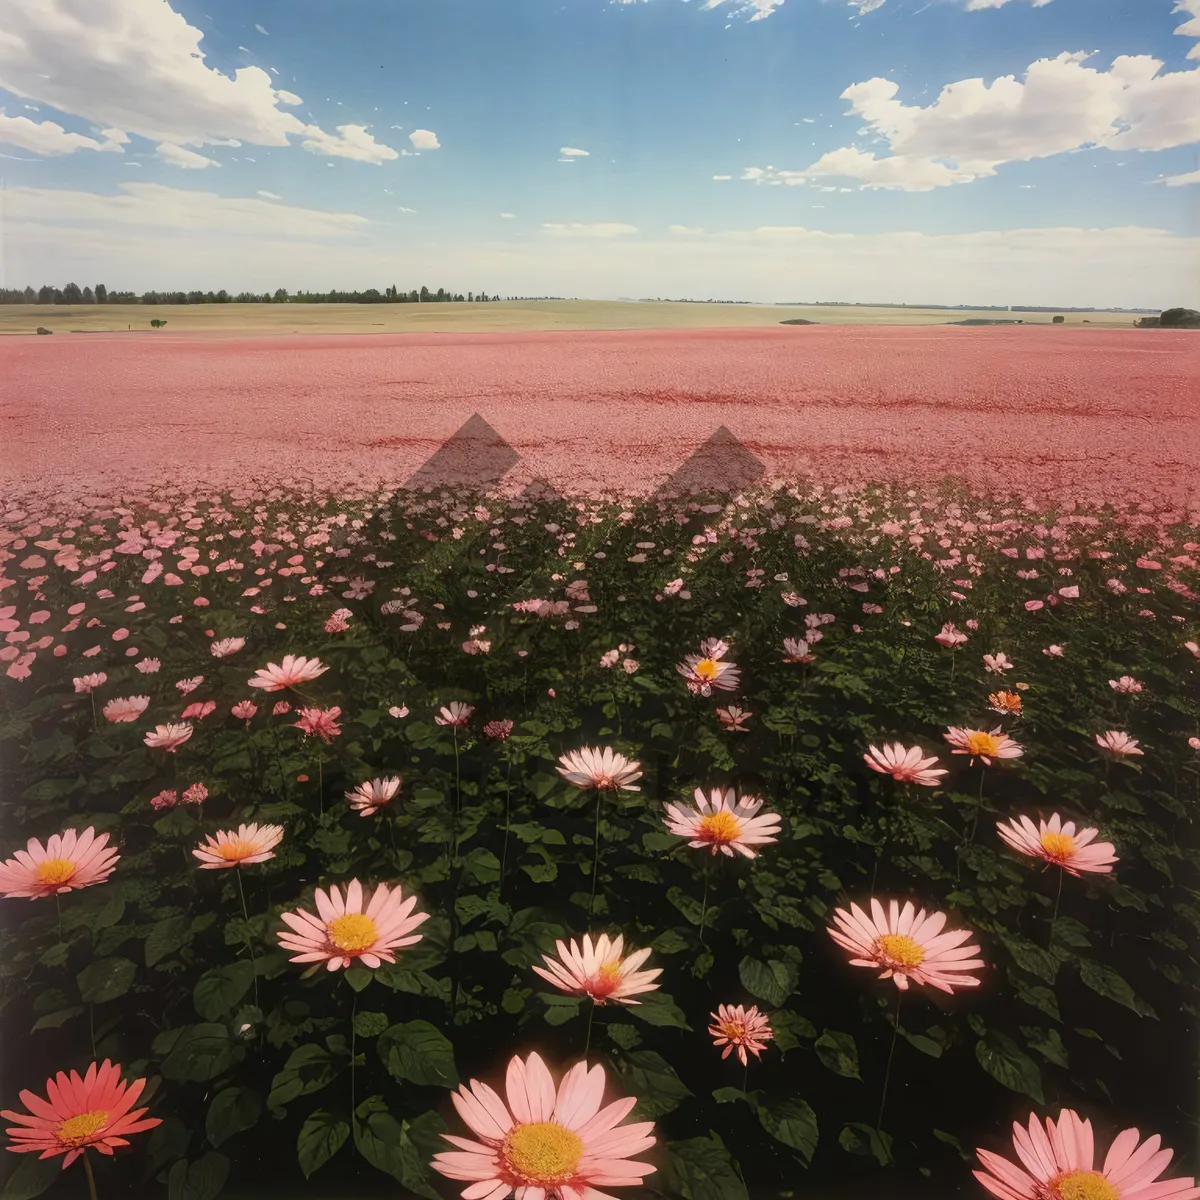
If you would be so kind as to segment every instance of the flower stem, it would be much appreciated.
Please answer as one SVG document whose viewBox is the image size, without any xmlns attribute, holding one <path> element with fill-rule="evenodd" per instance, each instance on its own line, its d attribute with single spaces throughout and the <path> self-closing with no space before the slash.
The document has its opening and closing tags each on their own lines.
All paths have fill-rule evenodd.
<svg viewBox="0 0 1200 1200">
<path fill-rule="evenodd" d="M 602 792 L 597 788 L 596 795 L 594 830 L 594 849 L 591 892 L 588 911 L 590 916 L 594 909 L 599 864 L 600 844 L 600 832 L 599 828 L 600 816 L 600 807 Z"/>
<path fill-rule="evenodd" d="M 967 839 L 967 843 L 973 843 L 977 828 L 980 814 L 982 809 L 983 794 L 987 768 L 981 765 L 981 773 L 976 807 L 970 833 Z"/>
<path fill-rule="evenodd" d="M 350 1075 L 351 1121 L 353 1122 L 356 1109 L 356 1079 L 355 1075 L 356 1059 L 356 1016 L 358 993 L 354 990 L 351 1018 L 351 1054 Z"/>
<path fill-rule="evenodd" d="M 255 1007 L 261 1011 L 259 1003 L 259 990 L 255 950 L 252 941 L 247 907 L 244 890 L 241 867 L 234 868 L 238 883 L 238 888 L 245 926 L 246 945 L 250 955 L 252 964 L 255 995 Z"/>
<path fill-rule="evenodd" d="M 585 1062 L 590 1051 L 590 1045 L 592 1033 L 592 1028 L 596 1005 L 594 999 L 589 1008 L 584 1055 L 583 1055 Z"/>
<path fill-rule="evenodd" d="M 509 841 L 511 817 L 510 803 L 511 799 L 511 774 L 512 758 L 510 753 L 507 757 L 505 807 L 505 823 L 498 894 L 498 898 L 502 895 L 506 870 L 507 852 Z"/>
<path fill-rule="evenodd" d="M 460 767 L 459 751 L 457 735 L 457 726 L 452 726 L 452 734 L 454 742 L 455 766 L 455 795 L 454 818 L 453 855 L 453 865 L 457 869 L 459 852 L 459 832 L 461 812 Z"/>
<path fill-rule="evenodd" d="M 893 1036 L 886 1067 L 880 1106 L 875 1128 L 880 1129 L 888 1092 L 892 1064 L 900 1027 L 899 1019 L 900 1015 L 900 1009 L 904 992 L 897 988 L 897 1002 L 894 1020 Z"/>
<path fill-rule="evenodd" d="M 89 1156 L 86 1151 L 81 1155 L 83 1162 L 88 1186 L 89 1196 L 89 1200 L 98 1200 L 98 1195 L 94 1175 Z"/>
<path fill-rule="evenodd" d="M 93 724 L 94 730 L 98 730 L 98 721 L 96 711 L 95 696 L 94 691 L 89 690 L 89 694 L 93 719 Z"/>
<path fill-rule="evenodd" d="M 55 896 L 58 924 L 58 939 L 61 944 L 63 937 L 61 905 L 61 894 L 57 890 L 54 894 Z"/>
<path fill-rule="evenodd" d="M 1065 872 L 1060 867 L 1059 872 L 1059 877 L 1054 906 L 1051 920 L 1050 931 L 1050 946 L 1052 947 L 1055 926 L 1060 903 Z"/>
<path fill-rule="evenodd" d="M 319 815 L 323 817 L 323 755 L 318 754 L 318 789 Z"/>
<path fill-rule="evenodd" d="M 707 902 L 709 887 L 709 880 L 711 860 L 711 854 L 705 855 L 704 874 L 704 883 L 700 924 L 700 940 L 702 945 L 705 944 L 705 924 L 707 908 Z"/>
</svg>

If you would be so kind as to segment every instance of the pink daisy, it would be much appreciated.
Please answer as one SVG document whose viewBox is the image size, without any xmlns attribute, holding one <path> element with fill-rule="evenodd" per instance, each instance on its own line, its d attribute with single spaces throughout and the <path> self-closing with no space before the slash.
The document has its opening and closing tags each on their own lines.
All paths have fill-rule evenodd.
<svg viewBox="0 0 1200 1200">
<path fill-rule="evenodd" d="M 194 702 L 186 706 L 181 714 L 181 718 L 185 720 L 202 720 L 216 710 L 216 702 L 211 700 Z"/>
<path fill-rule="evenodd" d="M 244 648 L 247 639 L 240 637 L 235 637 L 217 640 L 210 645 L 210 652 L 214 658 L 222 658 L 230 656 Z"/>
<path fill-rule="evenodd" d="M 341 714 L 341 707 L 335 706 L 325 710 L 318 708 L 304 708 L 300 710 L 299 718 L 292 726 L 301 729 L 306 737 L 317 736 L 326 744 L 330 744 L 333 738 L 340 735 L 342 731 L 337 721 Z"/>
<path fill-rule="evenodd" d="M 258 706 L 251 701 L 247 700 L 243 700 L 234 705 L 231 709 L 231 715 L 238 719 L 244 720 L 248 722 L 254 717 L 258 710 Z"/>
<path fill-rule="evenodd" d="M 151 748 L 160 748 L 167 752 L 173 752 L 191 737 L 193 732 L 193 727 L 189 724 L 168 723 L 156 726 L 154 730 L 145 734 L 144 743 Z"/>
<path fill-rule="evenodd" d="M 213 869 L 232 868 L 262 862 L 274 857 L 274 848 L 283 839 L 284 829 L 277 825 L 260 825 L 254 824 L 241 824 L 236 831 L 220 831 L 214 836 L 206 836 L 204 843 L 193 850 L 193 855 L 201 860 L 201 869 Z"/>
<path fill-rule="evenodd" d="M 353 878 L 347 886 L 344 900 L 338 886 L 331 886 L 328 894 L 318 887 L 315 892 L 316 916 L 302 909 L 280 914 L 292 932 L 280 931 L 277 938 L 283 947 L 296 952 L 290 962 L 324 962 L 330 972 L 356 963 L 372 969 L 379 967 L 382 962 L 395 963 L 395 949 L 418 943 L 423 935 L 411 932 L 428 919 L 430 914 L 413 911 L 417 902 L 415 895 L 404 899 L 401 887 L 379 884 L 365 906 L 363 888 L 359 880 Z"/>
<path fill-rule="evenodd" d="M 1063 823 L 1059 814 L 1054 813 L 1049 821 L 1041 820 L 1036 827 L 1028 816 L 996 824 L 999 835 L 1010 847 L 1021 853 L 1044 860 L 1049 865 L 1057 865 L 1070 874 L 1077 876 L 1082 872 L 1109 873 L 1117 859 L 1113 853 L 1114 845 L 1104 842 L 1094 842 L 1099 830 L 1085 827 L 1077 832 L 1073 822 Z"/>
<path fill-rule="evenodd" d="M 1103 734 L 1095 734 L 1095 741 L 1101 751 L 1117 757 L 1142 756 L 1144 752 L 1138 748 L 1138 741 L 1130 737 L 1127 733 L 1119 731 L 1108 731 Z"/>
<path fill-rule="evenodd" d="M 1127 675 L 1123 675 L 1118 679 L 1108 681 L 1111 688 L 1116 692 L 1120 694 L 1133 694 L 1140 693 L 1143 689 L 1143 685 L 1133 677 Z"/>
<path fill-rule="evenodd" d="M 639 1187 L 643 1178 L 657 1170 L 651 1165 L 630 1158 L 654 1145 L 653 1122 L 619 1125 L 635 1106 L 637 1097 L 627 1097 L 602 1107 L 606 1078 L 602 1064 L 589 1068 L 583 1060 L 568 1069 L 558 1086 L 540 1056 L 532 1052 L 525 1061 L 515 1056 L 508 1065 L 505 1088 L 507 1103 L 490 1087 L 474 1079 L 451 1094 L 454 1106 L 478 1141 L 453 1135 L 441 1135 L 457 1149 L 437 1154 L 431 1165 L 443 1175 L 470 1184 L 462 1193 L 464 1200 L 502 1200 L 514 1193 L 523 1200 L 603 1200 L 608 1187 Z"/>
<path fill-rule="evenodd" d="M 898 988 L 906 991 L 910 982 L 930 986 L 951 994 L 957 988 L 978 986 L 980 981 L 966 972 L 985 966 L 984 960 L 970 957 L 979 953 L 979 946 L 963 945 L 973 935 L 968 929 L 941 933 L 947 919 L 946 914 L 915 909 L 911 902 L 906 902 L 902 908 L 892 899 L 886 912 L 878 899 L 871 898 L 871 916 L 856 904 L 852 904 L 850 910 L 836 909 L 833 915 L 837 928 L 829 927 L 829 933 L 837 943 L 852 954 L 851 965 L 881 970 L 880 979 L 893 978 Z"/>
<path fill-rule="evenodd" d="M 643 775 L 639 763 L 627 759 L 610 748 L 586 748 L 560 756 L 557 771 L 571 784 L 585 790 L 641 790 L 632 782 Z"/>
<path fill-rule="evenodd" d="M 1013 1123 L 1013 1148 L 1024 1169 L 996 1154 L 980 1148 L 976 1153 L 986 1170 L 972 1173 L 988 1191 L 1001 1200 L 1196 1200 L 1200 1193 L 1192 1178 L 1157 1180 L 1172 1159 L 1172 1151 L 1161 1148 L 1161 1138 L 1157 1134 L 1142 1142 L 1138 1128 L 1127 1128 L 1113 1140 L 1100 1171 L 1094 1168 L 1094 1137 L 1090 1121 L 1083 1121 L 1072 1109 L 1061 1110 L 1057 1123 L 1046 1117 L 1044 1129 L 1034 1113 L 1029 1116 L 1028 1127 Z"/>
<path fill-rule="evenodd" d="M 708 1028 L 716 1046 L 725 1048 L 721 1056 L 723 1061 L 735 1048 L 742 1066 L 748 1065 L 748 1053 L 758 1058 L 773 1034 L 767 1015 L 759 1013 L 757 1005 L 746 1009 L 743 1005 L 733 1006 L 720 1004 L 717 1013 L 709 1014 L 716 1023 Z"/>
<path fill-rule="evenodd" d="M 811 647 L 807 639 L 784 638 L 783 643 L 784 657 L 781 661 L 788 663 L 797 663 L 806 664 L 814 661 L 814 656 L 811 652 Z"/>
<path fill-rule="evenodd" d="M 204 682 L 204 676 L 200 675 L 177 681 L 175 685 L 182 695 L 186 695 L 193 691 Z"/>
<path fill-rule="evenodd" d="M 376 778 L 360 784 L 351 791 L 346 792 L 346 797 L 352 808 L 365 818 L 375 814 L 395 797 L 401 787 L 401 778 L 397 776 L 388 778 Z"/>
<path fill-rule="evenodd" d="M 107 680 L 107 673 L 100 672 L 73 679 L 75 694 L 86 694 L 103 685 Z"/>
<path fill-rule="evenodd" d="M 96 836 L 93 826 L 80 833 L 72 829 L 50 836 L 45 846 L 35 839 L 29 839 L 25 850 L 17 851 L 14 857 L 0 864 L 0 894 L 10 898 L 38 898 L 79 889 L 103 882 L 112 872 L 119 857 L 115 849 L 108 846 L 109 834 Z"/>
<path fill-rule="evenodd" d="M 734 663 L 721 661 L 728 650 L 727 644 L 719 639 L 708 639 L 701 643 L 699 655 L 685 655 L 684 662 L 676 665 L 677 671 L 684 676 L 689 691 L 706 697 L 710 696 L 714 688 L 725 691 L 736 691 L 740 681 L 740 671 Z"/>
<path fill-rule="evenodd" d="M 996 727 L 990 732 L 954 727 L 950 727 L 944 737 L 955 748 L 951 753 L 970 755 L 969 765 L 973 765 L 975 758 L 979 758 L 985 766 L 991 766 L 993 759 L 1012 759 L 1023 755 L 1023 749 L 1016 741 L 1001 733 L 1001 727 Z"/>
<path fill-rule="evenodd" d="M 746 722 L 754 715 L 748 711 L 736 706 L 730 706 L 724 708 L 718 707 L 715 711 L 719 722 L 723 728 L 729 731 L 747 731 Z"/>
<path fill-rule="evenodd" d="M 986 654 L 983 655 L 983 660 L 986 671 L 990 673 L 1001 673 L 1013 669 L 1015 665 L 1002 652 L 996 655 Z"/>
<path fill-rule="evenodd" d="M 918 746 L 906 748 L 898 741 L 879 748 L 871 745 L 863 757 L 868 766 L 878 772 L 891 775 L 898 782 L 911 783 L 927 786 L 938 786 L 941 777 L 948 773 L 946 769 L 932 769 L 939 761 L 936 756 L 924 757 L 922 749 Z"/>
<path fill-rule="evenodd" d="M 279 691 L 313 681 L 329 668 L 317 659 L 291 655 L 285 655 L 282 664 L 269 663 L 265 668 L 260 668 L 248 682 L 249 686 L 259 688 L 269 692 Z"/>
<path fill-rule="evenodd" d="M 736 852 L 748 858 L 757 857 L 751 846 L 775 843 L 783 818 L 773 813 L 757 814 L 764 800 L 748 796 L 737 798 L 734 788 L 722 789 L 718 786 L 708 797 L 700 787 L 694 790 L 695 807 L 685 807 L 673 804 L 666 804 L 667 816 L 665 824 L 670 832 L 690 839 L 689 846 L 693 848 L 710 848 L 713 855 L 719 852 L 731 857 Z"/>
<path fill-rule="evenodd" d="M 934 636 L 934 640 L 945 647 L 953 648 L 968 641 L 968 635 L 958 630 L 953 623 L 946 623 L 938 634 Z"/>
<path fill-rule="evenodd" d="M 474 706 L 459 702 L 451 702 L 450 704 L 441 708 L 439 713 L 435 718 L 435 723 L 443 726 L 462 727 L 467 725 L 474 711 Z"/>
<path fill-rule="evenodd" d="M 145 658 L 135 664 L 136 669 L 143 674 L 149 674 L 158 672 L 161 667 L 161 661 L 156 658 Z"/>
<path fill-rule="evenodd" d="M 148 707 L 150 701 L 148 696 L 134 696 L 123 698 L 115 698 L 106 703 L 102 710 L 104 717 L 111 723 L 123 723 L 136 721 Z"/>
<path fill-rule="evenodd" d="M 581 942 L 556 941 L 557 958 L 549 955 L 542 956 L 547 968 L 534 965 L 533 970 L 557 988 L 568 994 L 589 997 L 598 1005 L 611 1001 L 627 1005 L 641 1004 L 631 996 L 657 989 L 660 985 L 651 981 L 661 974 L 661 969 L 637 970 L 652 953 L 649 947 L 623 957 L 623 935 L 610 940 L 607 934 L 601 934 L 594 943 L 589 935 L 584 935 Z"/>
<path fill-rule="evenodd" d="M 501 719 L 488 722 L 483 726 L 484 736 L 503 741 L 512 734 L 513 722 L 509 719 Z"/>
</svg>

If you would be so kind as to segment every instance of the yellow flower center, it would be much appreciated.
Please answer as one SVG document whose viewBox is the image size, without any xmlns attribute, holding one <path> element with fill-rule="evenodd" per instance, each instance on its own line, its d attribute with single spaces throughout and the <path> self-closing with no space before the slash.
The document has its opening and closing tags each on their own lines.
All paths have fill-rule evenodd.
<svg viewBox="0 0 1200 1200">
<path fill-rule="evenodd" d="M 331 943 L 339 949 L 348 953 L 361 952 L 374 944 L 378 935 L 377 926 L 372 919 L 361 913 L 348 913 L 328 923 L 327 934 Z"/>
<path fill-rule="evenodd" d="M 35 872 L 40 883 L 57 886 L 67 882 L 76 874 L 77 868 L 76 864 L 69 860 L 61 858 L 43 860 L 38 866 Z"/>
<path fill-rule="evenodd" d="M 1091 1171 L 1075 1170 L 1047 1181 L 1050 1193 L 1057 1200 L 1120 1200 L 1120 1191 L 1103 1176 Z"/>
<path fill-rule="evenodd" d="M 980 756 L 991 757 L 997 755 L 1000 744 L 999 738 L 985 732 L 975 732 L 970 734 L 966 740 L 966 747 L 971 756 Z"/>
<path fill-rule="evenodd" d="M 926 957 L 925 950 L 907 935 L 891 933 L 880 936 L 877 943 L 879 951 L 892 967 L 914 968 L 920 965 Z"/>
<path fill-rule="evenodd" d="M 700 821 L 700 839 L 719 845 L 727 844 L 736 840 L 741 832 L 740 823 L 733 814 L 725 810 L 703 816 Z"/>
<path fill-rule="evenodd" d="M 94 1110 L 76 1116 L 60 1123 L 55 1130 L 56 1137 L 62 1145 L 74 1148 L 86 1143 L 101 1129 L 107 1124 L 109 1117 L 108 1110 Z"/>
<path fill-rule="evenodd" d="M 1062 861 L 1073 857 L 1076 850 L 1074 837 L 1063 833 L 1046 832 L 1041 835 L 1040 840 L 1041 845 L 1047 856 L 1057 861 Z"/>
<path fill-rule="evenodd" d="M 719 1023 L 718 1027 L 721 1035 L 735 1044 L 741 1043 L 746 1037 L 746 1027 L 744 1023 L 733 1019 L 729 1019 Z"/>
<path fill-rule="evenodd" d="M 693 673 L 702 679 L 710 681 L 716 678 L 720 672 L 720 666 L 717 661 L 710 658 L 706 658 L 698 662 L 693 669 Z"/>
<path fill-rule="evenodd" d="M 506 1166 L 521 1184 L 544 1186 L 569 1182 L 573 1178 L 584 1153 L 584 1144 L 581 1138 L 572 1131 L 552 1122 L 518 1124 L 506 1135 L 502 1148 Z"/>
</svg>

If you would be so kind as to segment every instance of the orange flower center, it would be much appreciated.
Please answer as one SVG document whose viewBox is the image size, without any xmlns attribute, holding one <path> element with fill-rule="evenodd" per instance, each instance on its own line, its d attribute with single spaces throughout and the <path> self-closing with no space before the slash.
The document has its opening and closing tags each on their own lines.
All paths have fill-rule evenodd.
<svg viewBox="0 0 1200 1200">
<path fill-rule="evenodd" d="M 68 859 L 55 858 L 45 860 L 37 866 L 36 873 L 38 880 L 43 884 L 56 886 L 66 883 L 76 874 L 77 868 L 76 864 Z"/>
<path fill-rule="evenodd" d="M 747 1029 L 744 1022 L 731 1018 L 718 1023 L 720 1034 L 735 1044 L 739 1044 L 747 1038 Z"/>
<path fill-rule="evenodd" d="M 501 1147 L 506 1167 L 520 1183 L 529 1186 L 543 1186 L 567 1183 L 573 1179 L 584 1153 L 584 1142 L 577 1134 L 553 1122 L 517 1124 L 507 1134 Z"/>
<path fill-rule="evenodd" d="M 217 855 L 226 861 L 237 862 L 254 855 L 258 852 L 258 848 L 248 841 L 239 838 L 235 838 L 220 844 L 216 848 Z"/>
<path fill-rule="evenodd" d="M 1000 740 L 991 734 L 984 732 L 973 732 L 966 738 L 966 748 L 971 756 L 979 756 L 992 757 L 997 755 L 1000 745 Z"/>
<path fill-rule="evenodd" d="M 73 1148 L 88 1143 L 98 1131 L 108 1123 L 109 1115 L 108 1110 L 94 1110 L 76 1116 L 60 1123 L 55 1130 L 55 1136 L 62 1145 Z"/>
<path fill-rule="evenodd" d="M 701 839 L 718 845 L 728 844 L 738 839 L 741 831 L 740 823 L 733 814 L 725 810 L 703 816 L 700 821 L 699 835 Z"/>
<path fill-rule="evenodd" d="M 915 968 L 920 965 L 926 957 L 925 950 L 909 936 L 893 933 L 880 936 L 877 945 L 880 953 L 891 967 Z"/>
<path fill-rule="evenodd" d="M 1120 1200 L 1120 1191 L 1102 1175 L 1092 1171 L 1074 1170 L 1046 1181 L 1049 1194 L 1055 1200 Z"/>
<path fill-rule="evenodd" d="M 363 913 L 348 913 L 335 919 L 327 924 L 327 934 L 331 943 L 339 949 L 348 953 L 358 953 L 373 945 L 378 938 L 377 924 Z"/>
<path fill-rule="evenodd" d="M 615 991 L 620 981 L 620 973 L 622 963 L 620 959 L 615 959 L 601 965 L 587 986 L 587 992 L 596 1002 L 600 1003 Z"/>
<path fill-rule="evenodd" d="M 1063 833 L 1044 832 L 1040 838 L 1040 844 L 1048 857 L 1057 861 L 1062 861 L 1073 857 L 1076 849 L 1074 837 Z"/>
<path fill-rule="evenodd" d="M 1010 712 L 1020 712 L 1023 703 L 1020 696 L 1005 691 L 1001 691 L 989 696 L 989 700 L 994 708 Z"/>
<path fill-rule="evenodd" d="M 721 668 L 717 661 L 710 658 L 706 658 L 698 662 L 693 669 L 693 673 L 700 678 L 709 681 L 715 679 L 720 673 Z"/>
</svg>

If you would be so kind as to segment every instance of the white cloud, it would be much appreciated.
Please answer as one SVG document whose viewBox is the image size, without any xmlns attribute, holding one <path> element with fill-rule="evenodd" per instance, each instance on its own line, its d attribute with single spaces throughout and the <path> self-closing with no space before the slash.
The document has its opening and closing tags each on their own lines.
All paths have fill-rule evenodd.
<svg viewBox="0 0 1200 1200">
<path fill-rule="evenodd" d="M 542 223 L 542 229 L 555 236 L 565 237 L 610 238 L 636 233 L 637 227 L 627 224 L 615 222 L 602 222 L 584 223 L 577 222 L 573 223 Z"/>
<path fill-rule="evenodd" d="M 268 31 L 260 24 L 256 23 L 254 27 L 259 33 L 265 36 L 269 36 Z"/>
<path fill-rule="evenodd" d="M 398 211 L 402 213 L 409 214 L 414 214 L 418 211 L 409 207 L 402 206 L 398 206 Z"/>
<path fill-rule="evenodd" d="M 259 190 L 256 194 L 268 200 L 279 201 L 283 199 L 281 195 L 265 190 Z"/>
<path fill-rule="evenodd" d="M 510 220 L 516 218 L 514 213 L 505 211 L 499 214 L 502 219 Z"/>
<path fill-rule="evenodd" d="M 786 1 L 784 0 L 707 0 L 702 6 L 702 10 L 711 10 L 721 6 L 726 3 L 733 3 L 733 13 L 738 14 L 751 13 L 750 21 L 758 21 L 768 17 Z"/>
<path fill-rule="evenodd" d="M 981 11 L 989 9 L 999 9 L 1011 1 L 1009 0 L 968 0 L 965 11 Z M 1034 8 L 1043 7 L 1051 2 L 1051 0 L 1029 0 Z"/>
<path fill-rule="evenodd" d="M 1000 77 L 988 85 L 982 78 L 963 80 L 945 86 L 933 103 L 923 107 L 898 101 L 899 84 L 879 77 L 849 86 L 841 95 L 850 102 L 849 114 L 863 118 L 867 133 L 886 143 L 891 153 L 885 156 L 850 146 L 826 154 L 805 169 L 778 171 L 774 168 L 749 168 L 741 178 L 763 183 L 805 183 L 810 177 L 835 176 L 858 179 L 863 187 L 923 191 L 994 175 L 1004 163 L 1029 161 L 1092 146 L 1120 151 L 1168 149 L 1200 141 L 1200 70 L 1162 73 L 1163 62 L 1148 56 L 1119 56 L 1107 71 L 1083 65 L 1089 54 L 1077 51 L 1030 64 L 1022 83 L 1013 76 Z"/>
<path fill-rule="evenodd" d="M 363 125 L 342 125 L 337 127 L 336 134 L 327 133 L 316 126 L 309 126 L 307 134 L 300 143 L 303 148 L 315 154 L 345 158 L 379 165 L 383 162 L 399 158 L 397 151 L 376 141 Z"/>
<path fill-rule="evenodd" d="M 359 214 L 332 212 L 288 206 L 261 199 L 219 196 L 213 193 L 179 189 L 154 183 L 121 183 L 118 195 L 109 195 L 62 189 L 18 187 L 8 189 L 6 215 L 12 220 L 88 227 L 127 226 L 146 231 L 212 231 L 278 238 L 342 238 L 364 231 L 371 223 Z"/>
<path fill-rule="evenodd" d="M 1177 27 L 1173 32 L 1177 35 L 1200 39 L 1200 0 L 1177 0 L 1172 13 L 1189 15 L 1192 19 Z M 1188 51 L 1188 59 L 1200 59 L 1200 41 Z"/>
<path fill-rule="evenodd" d="M 220 167 L 220 162 L 191 150 L 186 149 L 170 143 L 160 143 L 156 148 L 156 153 L 158 157 L 168 164 L 185 169 L 202 169 L 213 166 Z"/>
<path fill-rule="evenodd" d="M 700 235 L 704 233 L 703 228 L 694 227 L 678 224 L 672 224 L 667 227 L 668 233 L 672 235 L 684 236 L 689 235 Z"/>
<path fill-rule="evenodd" d="M 35 122 L 25 116 L 9 117 L 0 109 L 0 143 L 16 146 L 42 155 L 53 156 L 70 154 L 80 149 L 123 153 L 122 144 L 129 141 L 120 130 L 108 130 L 101 134 L 103 141 L 92 137 L 68 132 L 60 125 L 52 121 Z"/>
<path fill-rule="evenodd" d="M 355 147 L 308 125 L 280 107 L 301 104 L 300 96 L 274 87 L 271 75 L 257 66 L 242 67 L 229 76 L 206 65 L 200 44 L 204 34 L 162 0 L 4 0 L 4 27 L 0 37 L 0 88 L 101 126 L 180 147 L 241 144 L 285 147 L 292 136 L 332 140 L 331 154 L 362 159 Z"/>
<path fill-rule="evenodd" d="M 416 129 L 409 134 L 409 140 L 415 150 L 434 150 L 440 148 L 440 143 L 437 136 L 434 132 L 423 129 Z"/>
<path fill-rule="evenodd" d="M 728 181 L 732 179 L 732 175 L 728 174 L 716 174 L 711 177 L 715 181 Z"/>
<path fill-rule="evenodd" d="M 1189 173 L 1166 177 L 1155 182 L 1172 188 L 1186 186 L 1193 184 L 1200 184 L 1200 169 Z"/>
<path fill-rule="evenodd" d="M 564 146 L 560 148 L 560 155 L 568 159 L 573 158 L 586 157 L 590 156 L 590 152 L 586 150 L 573 147 Z"/>
</svg>

